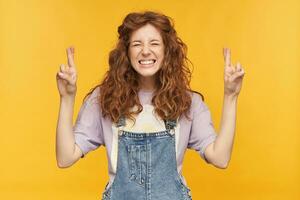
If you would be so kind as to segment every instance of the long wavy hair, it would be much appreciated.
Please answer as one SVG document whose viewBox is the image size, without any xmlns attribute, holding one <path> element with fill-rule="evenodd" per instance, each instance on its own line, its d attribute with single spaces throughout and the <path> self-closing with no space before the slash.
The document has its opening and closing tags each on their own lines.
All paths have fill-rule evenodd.
<svg viewBox="0 0 300 200">
<path fill-rule="evenodd" d="M 118 28 L 118 40 L 116 46 L 109 54 L 109 69 L 106 73 L 102 82 L 91 89 L 84 99 L 88 96 L 99 86 L 100 90 L 99 101 L 103 117 L 109 117 L 112 122 L 117 122 L 121 115 L 131 119 L 135 122 L 135 115 L 141 112 L 143 108 L 139 100 L 138 93 L 140 89 L 139 79 L 139 75 L 134 69 L 131 64 L 128 54 L 129 43 L 132 32 L 147 24 L 151 24 L 159 30 L 163 40 L 164 46 L 164 59 L 161 67 L 155 75 L 156 84 L 152 99 L 152 104 L 157 115 L 163 120 L 172 119 L 176 119 L 184 113 L 186 117 L 190 120 L 188 112 L 192 102 L 191 91 L 196 92 L 204 99 L 202 94 L 190 89 L 191 72 L 188 66 L 188 62 L 192 64 L 187 57 L 187 47 L 178 36 L 174 28 L 173 19 L 163 14 L 150 11 L 146 11 L 141 13 L 134 12 L 129 14 L 124 18 L 123 22 Z M 136 106 L 137 109 L 131 109 Z"/>
</svg>

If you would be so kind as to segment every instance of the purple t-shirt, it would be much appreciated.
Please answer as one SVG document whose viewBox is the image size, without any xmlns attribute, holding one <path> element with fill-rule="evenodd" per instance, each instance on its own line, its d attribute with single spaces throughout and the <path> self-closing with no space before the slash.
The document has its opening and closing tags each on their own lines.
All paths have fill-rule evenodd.
<svg viewBox="0 0 300 200">
<path fill-rule="evenodd" d="M 106 147 L 107 154 L 110 183 L 112 183 L 116 173 L 117 158 L 118 150 L 118 138 L 117 129 L 114 122 L 113 124 L 109 118 L 103 118 L 100 107 L 98 102 L 99 88 L 96 88 L 93 92 L 84 102 L 81 107 L 77 117 L 76 122 L 73 128 L 75 136 L 75 143 L 79 146 L 83 153 L 82 159 L 88 152 L 96 149 L 101 145 Z M 190 109 L 190 116 L 192 120 L 190 121 L 183 115 L 179 118 L 179 122 L 175 128 L 175 134 L 177 169 L 178 173 L 181 175 L 184 154 L 187 148 L 196 150 L 202 158 L 207 162 L 204 153 L 206 148 L 210 143 L 214 142 L 217 137 L 208 107 L 202 100 L 199 94 L 193 92 L 192 97 L 192 103 Z M 165 130 L 164 122 L 154 114 L 154 108 L 151 103 L 152 96 L 153 92 L 144 91 L 140 91 L 138 95 L 141 103 L 143 107 L 143 111 L 136 116 L 136 122 L 134 126 L 130 119 L 126 119 L 126 126 L 124 130 L 135 132 L 155 132 Z M 182 177 L 184 183 L 186 184 L 184 177 Z"/>
</svg>

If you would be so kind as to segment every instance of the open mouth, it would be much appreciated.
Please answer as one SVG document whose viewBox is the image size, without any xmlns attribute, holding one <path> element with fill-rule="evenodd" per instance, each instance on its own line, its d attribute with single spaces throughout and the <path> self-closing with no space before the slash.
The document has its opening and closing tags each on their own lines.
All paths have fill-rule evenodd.
<svg viewBox="0 0 300 200">
<path fill-rule="evenodd" d="M 139 62 L 138 60 L 139 64 L 144 65 L 151 65 L 155 63 L 157 61 L 154 59 L 149 59 L 145 60 L 139 60 Z"/>
</svg>

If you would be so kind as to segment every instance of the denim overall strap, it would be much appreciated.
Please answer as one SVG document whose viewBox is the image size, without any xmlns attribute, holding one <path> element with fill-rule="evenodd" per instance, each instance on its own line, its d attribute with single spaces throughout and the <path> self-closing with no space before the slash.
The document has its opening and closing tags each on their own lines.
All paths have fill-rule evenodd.
<svg viewBox="0 0 300 200">
<path fill-rule="evenodd" d="M 178 122 L 178 118 L 175 120 L 170 119 L 168 120 L 163 120 L 167 131 L 172 135 L 175 134 L 175 128 Z M 124 127 L 125 127 L 126 123 L 126 119 L 122 114 L 121 116 L 116 124 L 116 126 L 118 129 L 118 134 L 121 135 Z"/>
<path fill-rule="evenodd" d="M 190 189 L 181 181 L 181 176 L 177 171 L 177 167 L 175 141 L 175 136 L 170 131 L 174 129 L 177 124 L 177 120 L 165 120 L 165 125 L 167 130 L 163 131 L 147 133 L 141 132 L 137 133 L 135 132 L 123 131 L 126 122 L 124 117 L 121 117 L 116 124 L 119 130 L 118 139 L 118 152 L 116 176 L 110 186 L 105 188 L 103 195 L 102 200 L 191 200 Z"/>
<path fill-rule="evenodd" d="M 169 134 L 173 134 L 171 135 L 175 134 L 175 128 L 177 124 L 178 119 L 176 120 L 164 120 L 165 126 L 167 131 L 171 133 Z"/>
</svg>

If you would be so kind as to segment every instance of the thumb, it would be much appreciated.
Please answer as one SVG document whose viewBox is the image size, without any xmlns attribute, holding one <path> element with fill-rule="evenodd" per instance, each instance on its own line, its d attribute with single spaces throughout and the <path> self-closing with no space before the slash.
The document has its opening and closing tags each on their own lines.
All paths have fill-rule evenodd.
<svg viewBox="0 0 300 200">
<path fill-rule="evenodd" d="M 236 72 L 230 77 L 230 81 L 233 81 L 237 78 L 245 74 L 244 73 L 243 71 L 238 71 L 240 72 Z"/>
<path fill-rule="evenodd" d="M 66 80 L 68 83 L 71 83 L 71 79 L 70 75 L 66 74 L 67 73 L 58 72 L 58 76 L 62 79 Z"/>
</svg>

